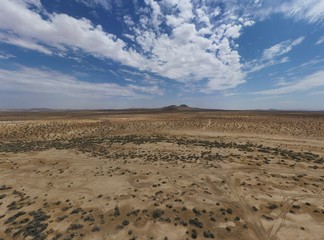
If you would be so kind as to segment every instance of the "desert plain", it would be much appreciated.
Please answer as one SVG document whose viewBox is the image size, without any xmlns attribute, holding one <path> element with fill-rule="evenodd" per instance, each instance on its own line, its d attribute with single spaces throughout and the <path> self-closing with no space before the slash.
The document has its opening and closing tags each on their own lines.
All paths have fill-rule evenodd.
<svg viewBox="0 0 324 240">
<path fill-rule="evenodd" d="M 96 240 L 121 239 L 216 239 L 319 240 L 324 238 L 324 112 L 244 111 L 218 111 L 176 108 L 155 110 L 103 111 L 0 111 L 0 240 L 16 239 L 51 240 L 86 239 Z"/>
</svg>

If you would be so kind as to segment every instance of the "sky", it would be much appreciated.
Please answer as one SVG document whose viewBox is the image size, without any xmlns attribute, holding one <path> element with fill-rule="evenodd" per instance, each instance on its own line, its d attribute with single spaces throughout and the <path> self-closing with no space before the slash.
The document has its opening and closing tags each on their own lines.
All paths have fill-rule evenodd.
<svg viewBox="0 0 324 240">
<path fill-rule="evenodd" d="M 324 110 L 324 0 L 136 0 L 1 0 L 0 15 L 0 109 L 48 108 L 63 109 L 82 109 L 151 108 L 177 104 L 186 104 L 193 107 L 224 109 L 277 109 L 300 110 Z"/>
</svg>

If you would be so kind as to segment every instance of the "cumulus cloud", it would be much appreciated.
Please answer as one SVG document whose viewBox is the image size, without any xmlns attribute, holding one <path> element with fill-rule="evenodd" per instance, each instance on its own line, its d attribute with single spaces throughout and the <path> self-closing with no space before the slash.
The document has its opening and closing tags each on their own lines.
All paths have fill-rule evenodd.
<svg viewBox="0 0 324 240">
<path fill-rule="evenodd" d="M 3 31 L 1 35 L 0 41 L 9 43 L 45 53 L 50 54 L 54 52 L 59 52 L 63 53 L 71 49 L 80 49 L 96 56 L 106 57 L 124 64 L 140 68 L 143 64 L 144 59 L 131 48 L 126 49 L 126 44 L 115 36 L 103 31 L 101 25 L 95 26 L 87 19 L 77 19 L 65 14 L 49 14 L 45 20 L 41 15 L 22 4 L 25 0 L 16 1 L 4 0 L 0 9 L 0 27 Z M 28 4 L 32 1 L 28 0 Z"/>
<path fill-rule="evenodd" d="M 170 79 L 175 79 L 181 82 L 189 82 L 206 81 L 205 85 L 201 87 L 201 91 L 207 92 L 215 90 L 221 90 L 234 87 L 244 82 L 245 75 L 241 70 L 240 56 L 238 52 L 235 48 L 234 39 L 239 37 L 244 26 L 250 20 L 246 18 L 237 18 L 232 15 L 225 14 L 221 16 L 222 21 L 215 21 L 214 17 L 221 15 L 221 11 L 218 7 L 215 14 L 215 9 L 208 7 L 204 2 L 190 1 L 163 0 L 159 2 L 160 6 L 158 9 L 151 0 L 146 2 L 151 6 L 148 17 L 150 21 L 147 20 L 147 14 L 141 26 L 135 28 L 136 42 L 146 55 L 150 56 L 150 62 L 147 64 L 150 70 Z M 158 24 L 165 24 L 169 27 L 167 32 L 157 28 Z"/>
<path fill-rule="evenodd" d="M 41 1 L 39 0 L 16 0 L 15 2 L 20 4 L 23 5 L 30 7 L 31 6 L 38 8 L 36 9 L 41 9 L 42 7 Z"/>
<path fill-rule="evenodd" d="M 320 87 L 324 87 L 324 71 L 320 70 L 301 79 L 290 83 L 286 81 L 283 82 L 282 87 L 267 90 L 256 92 L 256 94 L 269 95 L 275 95 L 286 94 L 296 92 L 301 92 L 319 88 Z"/>
<path fill-rule="evenodd" d="M 232 88 L 244 82 L 245 75 L 240 62 L 240 56 L 236 48 L 235 40 L 239 37 L 244 27 L 251 26 L 254 22 L 246 16 L 236 16 L 236 13 L 222 12 L 221 8 L 211 8 L 206 1 L 177 0 L 145 1 L 146 6 L 137 13 L 140 20 L 135 26 L 131 16 L 127 16 L 123 19 L 128 27 L 127 33 L 122 35 L 131 40 L 126 42 L 114 35 L 104 31 L 100 25 L 96 26 L 86 18 L 77 19 L 66 14 L 55 13 L 49 14 L 45 12 L 41 15 L 42 6 L 39 0 L 4 0 L 0 9 L 0 26 L 1 32 L 0 41 L 16 45 L 50 55 L 57 54 L 63 56 L 72 50 L 81 50 L 96 57 L 110 59 L 125 65 L 133 67 L 141 71 L 148 71 L 181 82 L 201 82 L 201 91 L 211 91 Z M 101 5 L 109 9 L 113 1 L 103 0 L 93 0 L 86 3 Z M 162 24 L 167 25 L 169 29 L 159 27 Z M 34 11 L 31 5 L 35 6 L 40 11 Z"/>
</svg>

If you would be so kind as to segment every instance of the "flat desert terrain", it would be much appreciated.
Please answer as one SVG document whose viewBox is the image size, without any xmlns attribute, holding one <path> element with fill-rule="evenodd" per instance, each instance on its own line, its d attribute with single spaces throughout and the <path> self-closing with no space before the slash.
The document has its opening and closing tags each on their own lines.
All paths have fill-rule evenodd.
<svg viewBox="0 0 324 240">
<path fill-rule="evenodd" d="M 324 238 L 324 113 L 317 112 L 224 111 L 172 110 L 152 111 L 52 111 L 0 112 L 0 240 L 17 239 L 50 240 L 87 239 L 96 240 L 121 239 L 210 239 L 319 240 Z"/>
</svg>

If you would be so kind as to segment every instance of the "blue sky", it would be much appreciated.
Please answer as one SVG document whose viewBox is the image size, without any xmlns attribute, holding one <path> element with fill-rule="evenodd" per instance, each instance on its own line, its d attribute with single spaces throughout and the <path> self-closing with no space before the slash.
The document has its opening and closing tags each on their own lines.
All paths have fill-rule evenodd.
<svg viewBox="0 0 324 240">
<path fill-rule="evenodd" d="M 233 109 L 291 109 L 324 110 L 324 0 L 160 0 L 2 0 L 0 11 L 0 109 L 21 108 L 71 108 L 75 109 L 153 107 L 184 103 L 195 107 Z"/>
</svg>

